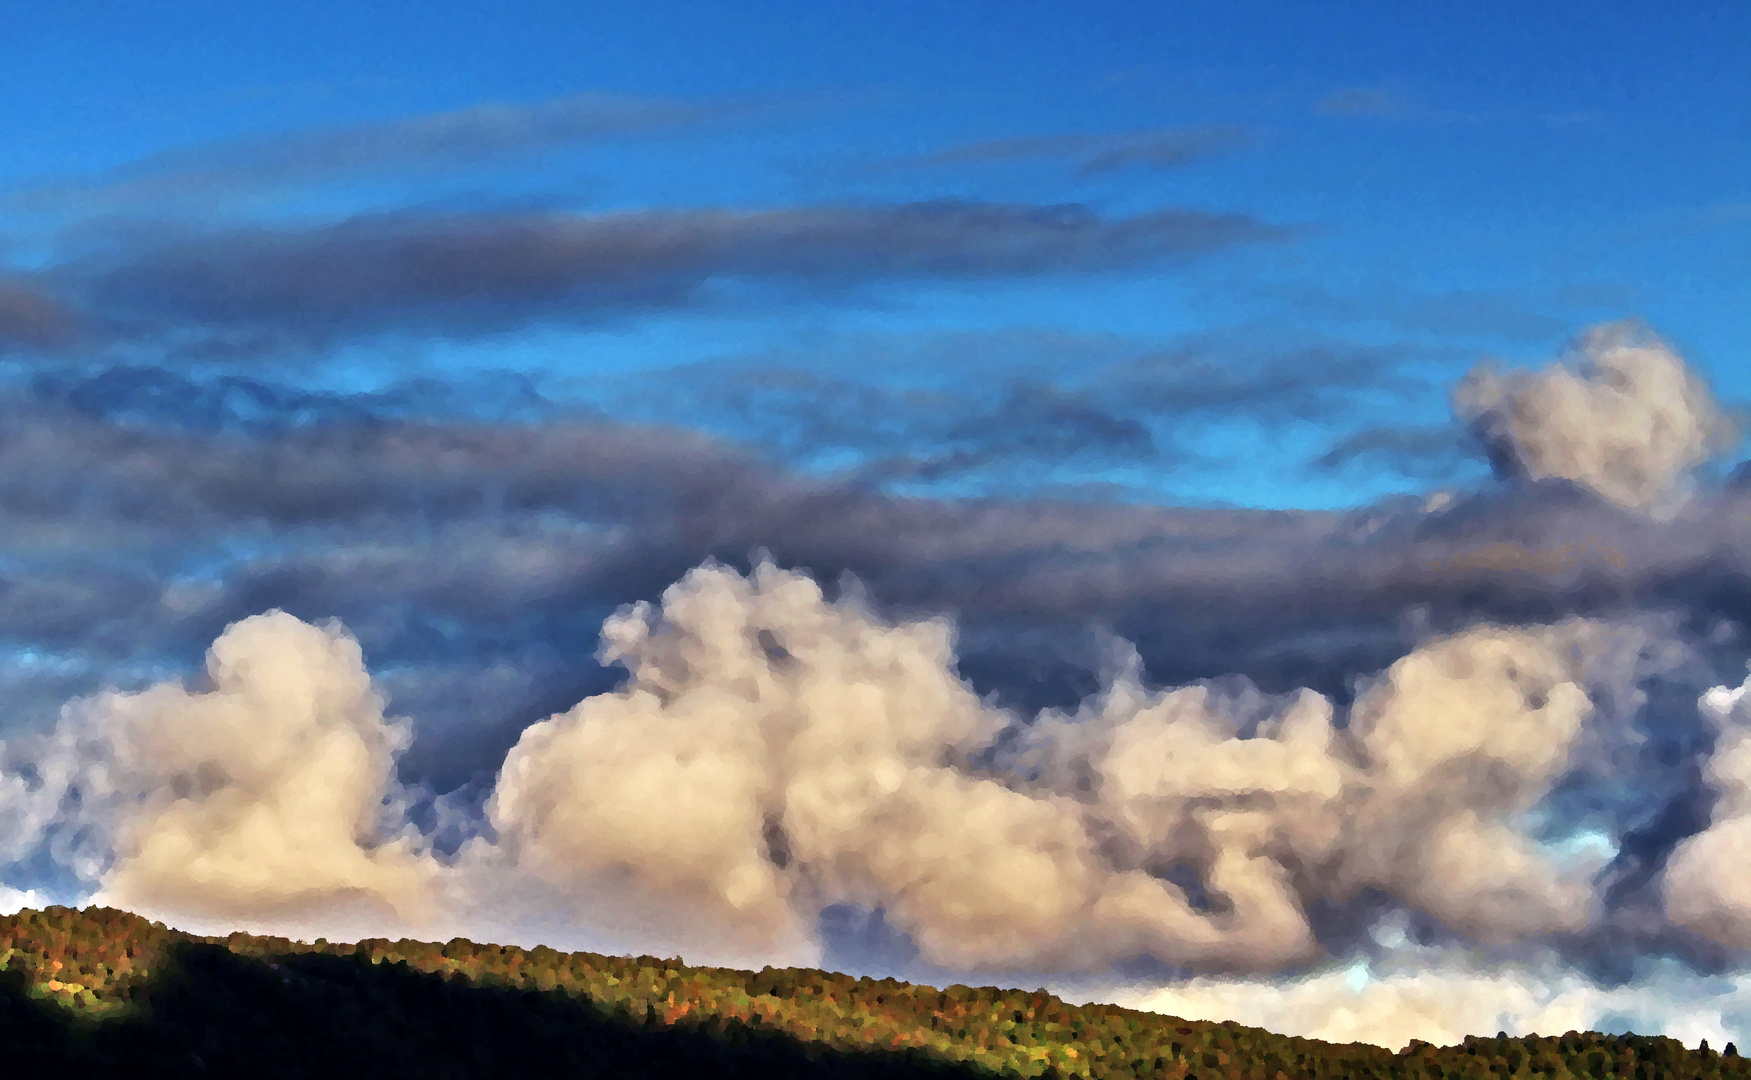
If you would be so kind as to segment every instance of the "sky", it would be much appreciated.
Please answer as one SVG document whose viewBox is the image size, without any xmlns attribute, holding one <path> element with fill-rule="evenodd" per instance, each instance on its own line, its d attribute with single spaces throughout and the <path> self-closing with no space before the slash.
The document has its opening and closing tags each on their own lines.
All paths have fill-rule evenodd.
<svg viewBox="0 0 1751 1080">
<path fill-rule="evenodd" d="M 717 5 L 661 0 L 634 5 L 103 5 L 0 5 L 0 786 L 0 894 L 8 903 L 113 902 L 187 928 L 493 940 L 1027 986 L 1349 1041 L 1597 1028 L 1720 1040 L 1751 1037 L 1751 882 L 1733 854 L 1751 819 L 1748 572 L 1751 259 L 1751 12 L 1739 5 L 1352 3 Z"/>
</svg>

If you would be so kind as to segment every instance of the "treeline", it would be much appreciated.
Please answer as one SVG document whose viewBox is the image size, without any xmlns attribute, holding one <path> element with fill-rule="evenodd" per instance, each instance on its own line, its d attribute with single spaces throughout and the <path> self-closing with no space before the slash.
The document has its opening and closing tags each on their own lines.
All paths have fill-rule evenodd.
<svg viewBox="0 0 1751 1080">
<path fill-rule="evenodd" d="M 301 1076 L 363 1069 L 376 1076 L 869 1076 L 1167 1078 L 1174 1080 L 1295 1080 L 1299 1078 L 1631 1080 L 1751 1077 L 1734 1048 L 1690 1050 L 1671 1038 L 1569 1032 L 1559 1036 L 1472 1038 L 1452 1048 L 1416 1043 L 1398 1052 L 1366 1044 L 1332 1044 L 1230 1023 L 1196 1022 L 1106 1005 L 1072 1006 L 1048 993 L 955 985 L 944 989 L 795 968 L 752 971 L 691 967 L 674 960 L 484 945 L 460 939 L 441 944 L 405 940 L 310 944 L 238 933 L 224 938 L 194 937 L 115 909 L 53 907 L 0 918 L 0 1038 L 13 1062 L 154 1072 Z"/>
</svg>

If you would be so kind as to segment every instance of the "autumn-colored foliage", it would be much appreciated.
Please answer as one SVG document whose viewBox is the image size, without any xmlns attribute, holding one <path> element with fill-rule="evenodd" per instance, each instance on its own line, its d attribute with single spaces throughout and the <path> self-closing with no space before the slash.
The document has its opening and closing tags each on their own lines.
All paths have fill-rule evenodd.
<svg viewBox="0 0 1751 1080">
<path fill-rule="evenodd" d="M 348 1023 L 382 1026 L 382 1039 L 363 1027 L 350 1038 L 372 1046 L 414 1043 L 432 1008 L 465 1019 L 481 1011 L 521 1010 L 557 1031 L 569 1024 L 600 1039 L 686 1033 L 689 1052 L 771 1059 L 781 1046 L 803 1063 L 833 1053 L 840 1073 L 852 1062 L 886 1062 L 874 1075 L 1053 1076 L 1219 1080 L 1374 1077 L 1395 1080 L 1521 1077 L 1531 1080 L 1751 1079 L 1751 1068 L 1732 1051 L 1690 1050 L 1671 1038 L 1569 1032 L 1546 1036 L 1474 1038 L 1447 1048 L 1416 1042 L 1401 1050 L 1288 1037 L 1232 1023 L 1197 1022 L 1105 1005 L 1072 1006 L 1045 992 L 962 986 L 939 988 L 797 968 L 749 971 L 688 966 L 677 960 L 519 949 L 454 939 L 442 944 L 406 940 L 311 944 L 238 933 L 201 939 L 115 909 L 53 907 L 0 918 L 0 964 L 27 997 L 56 1004 L 69 1016 L 70 1047 L 82 1038 L 100 1041 L 104 1025 L 148 1024 L 156 1003 L 199 983 L 199 971 L 235 965 L 226 978 L 257 980 L 284 1001 L 359 1011 Z M 580 1075 L 641 1075 L 639 1045 L 618 1067 L 581 1070 Z M 488 1017 L 483 1031 L 528 1020 Z M 15 1008 L 0 1015 L 0 1025 L 24 1022 Z M 213 1046 L 224 1047 L 224 1031 L 201 1035 Z M 454 1075 L 495 1075 L 487 1064 Z"/>
</svg>

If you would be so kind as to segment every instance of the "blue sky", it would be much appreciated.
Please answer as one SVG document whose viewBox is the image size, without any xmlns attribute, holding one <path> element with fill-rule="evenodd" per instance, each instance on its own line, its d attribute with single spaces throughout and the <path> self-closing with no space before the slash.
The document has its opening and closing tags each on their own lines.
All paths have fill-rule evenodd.
<svg viewBox="0 0 1751 1080">
<path fill-rule="evenodd" d="M 920 978 L 1053 986 L 1349 1040 L 1614 1025 L 1720 1041 L 1751 1037 L 1751 880 L 1736 877 L 1751 706 L 1731 697 L 1751 659 L 1751 365 L 1743 361 L 1751 299 L 1751 9 L 1741 4 L 704 4 L 627 5 L 12 5 L 0 21 L 0 676 L 0 902 L 108 900 L 181 924 L 340 936 L 474 936 L 753 963 L 779 958 Z M 880 799 L 824 840 L 818 788 L 831 780 Z M 183 821 L 199 822 L 205 878 L 153 847 Z M 410 925 L 411 902 L 445 881 L 442 925 Z M 1135 925 L 1107 917 L 1129 896 L 1156 905 Z"/>
<path fill-rule="evenodd" d="M 10 18 L 4 216 L 15 268 L 45 268 L 144 229 L 164 236 L 251 227 L 313 228 L 361 215 L 774 211 L 953 200 L 1030 210 L 1067 205 L 1108 220 L 1166 211 L 1233 219 L 1246 227 L 1175 252 L 1166 240 L 1130 259 L 1051 253 L 1018 268 L 848 271 L 843 283 L 705 272 L 703 295 L 570 321 L 558 304 L 435 335 L 397 311 L 366 332 L 231 357 L 230 368 L 334 387 L 379 385 L 420 372 L 510 368 L 615 413 L 703 427 L 819 472 L 920 453 L 918 443 L 879 432 L 777 436 L 771 414 L 676 404 L 668 390 L 696 379 L 746 385 L 749 370 L 804 372 L 812 383 L 900 394 L 925 382 L 958 410 L 989 417 L 1010 390 L 1056 389 L 1145 432 L 1136 445 L 893 483 L 898 490 L 996 495 L 1115 482 L 1134 500 L 1332 508 L 1479 472 L 1459 453 L 1426 457 L 1411 477 L 1374 458 L 1334 470 L 1307 466 L 1342 436 L 1372 426 L 1445 424 L 1445 386 L 1482 354 L 1542 365 L 1580 328 L 1605 318 L 1642 317 L 1733 401 L 1751 394 L 1751 369 L 1737 363 L 1744 329 L 1751 78 L 1738 61 L 1751 17 L 1735 5 L 1552 7 L 1449 5 L 891 5 L 855 11 L 812 5 L 659 3 L 616 9 L 514 5 L 484 13 L 395 6 L 301 6 L 295 15 L 196 3 L 122 14 L 70 4 Z M 1261 399 L 1226 414 L 1115 401 L 1110 370 L 1141 357 L 1181 366 L 1193 357 L 1256 379 Z M 1347 361 L 1368 370 L 1331 374 L 1340 399 L 1311 417 L 1275 408 L 1266 371 Z M 155 343 L 132 342 L 125 355 L 151 361 Z"/>
</svg>

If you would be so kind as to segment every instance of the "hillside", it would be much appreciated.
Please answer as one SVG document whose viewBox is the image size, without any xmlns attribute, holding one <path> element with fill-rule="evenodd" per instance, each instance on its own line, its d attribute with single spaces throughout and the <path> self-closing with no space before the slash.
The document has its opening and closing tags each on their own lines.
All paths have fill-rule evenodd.
<svg viewBox="0 0 1751 1080">
<path fill-rule="evenodd" d="M 1415 1044 L 1398 1053 L 1365 1044 L 1335 1045 L 1228 1023 L 1195 1022 L 1103 1005 L 1074 1007 L 1046 993 L 955 985 L 944 989 L 802 969 L 749 971 L 690 967 L 677 961 L 483 945 L 458 938 L 443 944 L 375 939 L 347 945 L 249 936 L 197 938 L 115 909 L 53 907 L 0 918 L 0 1036 L 8 1065 L 152 1075 L 347 1076 L 831 1076 L 976 1078 L 1022 1076 L 1262 1080 L 1303 1077 L 1464 1078 L 1524 1076 L 1529 1080 L 1751 1077 L 1733 1048 L 1691 1051 L 1669 1038 L 1586 1034 L 1478 1039 L 1450 1048 Z"/>
</svg>

